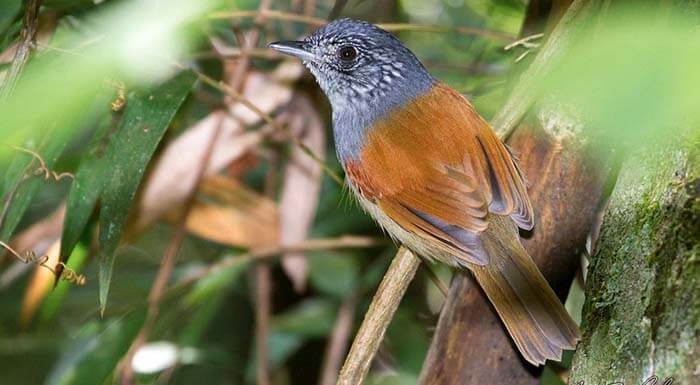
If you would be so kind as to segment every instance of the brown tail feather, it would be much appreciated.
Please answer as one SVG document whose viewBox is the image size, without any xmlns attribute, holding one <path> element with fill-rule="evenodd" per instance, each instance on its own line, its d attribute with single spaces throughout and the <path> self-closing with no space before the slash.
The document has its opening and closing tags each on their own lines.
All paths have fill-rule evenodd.
<svg viewBox="0 0 700 385">
<path fill-rule="evenodd" d="M 484 248 L 489 257 L 489 264 L 482 266 L 473 265 L 469 266 L 478 282 L 494 306 L 505 326 L 521 353 L 527 361 L 535 365 L 542 365 L 547 359 L 560 360 L 562 351 L 574 349 L 579 336 L 578 328 L 565 309 L 535 264 L 520 243 L 515 227 L 509 218 L 498 216 L 490 219 L 489 227 L 482 235 Z"/>
</svg>

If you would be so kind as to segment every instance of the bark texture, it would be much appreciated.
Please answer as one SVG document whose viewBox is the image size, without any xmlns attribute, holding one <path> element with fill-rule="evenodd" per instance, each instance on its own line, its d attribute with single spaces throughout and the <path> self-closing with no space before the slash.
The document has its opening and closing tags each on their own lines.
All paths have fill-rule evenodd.
<svg viewBox="0 0 700 385">
<path fill-rule="evenodd" d="M 530 110 L 529 118 L 519 124 L 507 142 L 520 158 L 520 164 L 528 180 L 528 191 L 535 211 L 535 228 L 530 234 L 525 234 L 523 244 L 559 296 L 564 299 L 578 267 L 588 234 L 596 218 L 600 201 L 603 196 L 612 158 L 605 156 L 593 160 L 589 142 L 582 134 L 585 125 L 575 116 L 569 114 L 553 100 L 544 100 Z M 529 365 L 522 360 L 490 304 L 467 273 L 458 273 L 453 280 L 449 296 L 443 310 L 421 374 L 421 383 L 425 385 L 469 384 L 494 384 L 533 385 L 539 383 L 540 370 Z M 552 20 L 548 15 L 541 13 L 540 5 L 545 2 L 533 2 L 538 8 L 532 15 L 540 15 L 546 23 Z M 544 8 L 560 11 L 553 2 Z M 591 3 L 578 1 L 578 9 Z M 524 30 L 536 23 L 525 21 Z M 569 17 L 564 28 L 574 23 Z M 578 10 L 575 17 L 583 17 Z"/>
<path fill-rule="evenodd" d="M 577 122 L 559 113 L 541 111 L 538 117 L 519 127 L 508 141 L 516 154 L 521 154 L 521 166 L 529 180 L 528 190 L 536 213 L 535 230 L 522 241 L 524 245 L 556 292 L 564 299 L 578 267 L 588 233 L 596 216 L 599 200 L 603 193 L 610 162 L 592 159 L 587 148 L 568 132 Z M 522 385 L 539 383 L 539 371 L 522 360 L 488 301 L 468 274 L 458 273 L 454 279 L 421 374 L 421 384 L 499 384 Z"/>
<path fill-rule="evenodd" d="M 628 384 L 641 384 L 657 376 L 659 385 L 671 377 L 676 384 L 700 384 L 700 130 L 696 129 L 665 144 L 638 148 L 630 153 L 623 164 L 603 222 L 598 251 L 591 260 L 586 288 L 586 300 L 583 313 L 583 338 L 575 355 L 571 379 L 572 384 L 593 384 L 617 382 Z"/>
</svg>

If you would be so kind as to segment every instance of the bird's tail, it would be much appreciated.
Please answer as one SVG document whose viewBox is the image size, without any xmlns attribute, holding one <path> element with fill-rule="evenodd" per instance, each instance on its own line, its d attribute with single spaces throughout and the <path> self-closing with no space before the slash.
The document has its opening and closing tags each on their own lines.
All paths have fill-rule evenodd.
<svg viewBox="0 0 700 385">
<path fill-rule="evenodd" d="M 489 257 L 489 263 L 483 266 L 471 265 L 470 269 L 496 310 L 517 347 L 526 360 L 535 365 L 543 365 L 547 359 L 561 361 L 562 350 L 573 350 L 579 337 L 578 328 L 565 309 L 531 258 L 520 243 L 517 232 L 509 218 L 500 216 L 491 220 L 489 227 L 481 236 L 483 246 Z"/>
</svg>

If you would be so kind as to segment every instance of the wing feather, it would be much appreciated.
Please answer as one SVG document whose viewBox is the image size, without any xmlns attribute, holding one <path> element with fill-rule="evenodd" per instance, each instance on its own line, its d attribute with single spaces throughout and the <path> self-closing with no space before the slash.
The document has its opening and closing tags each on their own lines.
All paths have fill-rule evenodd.
<svg viewBox="0 0 700 385">
<path fill-rule="evenodd" d="M 345 164 L 348 176 L 363 196 L 379 205 L 389 217 L 405 229 L 426 239 L 436 246 L 470 263 L 482 265 L 488 262 L 488 257 L 480 244 L 479 235 L 488 228 L 488 214 L 509 215 L 520 228 L 531 229 L 533 221 L 532 209 L 521 173 L 508 149 L 496 136 L 467 100 L 448 86 L 437 83 L 427 95 L 418 98 L 403 108 L 393 112 L 384 119 L 375 123 L 367 136 L 367 141 L 358 161 Z"/>
</svg>

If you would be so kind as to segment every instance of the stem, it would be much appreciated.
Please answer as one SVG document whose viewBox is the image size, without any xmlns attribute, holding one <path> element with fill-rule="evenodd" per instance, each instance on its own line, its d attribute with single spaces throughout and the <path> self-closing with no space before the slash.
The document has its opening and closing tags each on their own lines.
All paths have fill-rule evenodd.
<svg viewBox="0 0 700 385">
<path fill-rule="evenodd" d="M 507 100 L 492 121 L 491 124 L 495 131 L 503 140 L 507 139 L 518 123 L 540 95 L 538 86 L 549 73 L 553 67 L 552 63 L 562 57 L 572 43 L 577 26 L 582 23 L 584 18 L 576 16 L 591 2 L 587 1 L 577 0 L 571 6 L 551 33 L 549 37 L 512 91 Z"/>
<path fill-rule="evenodd" d="M 407 288 L 415 274 L 421 260 L 405 247 L 403 245 L 396 254 L 373 299 L 357 334 L 338 378 L 337 385 L 357 385 L 362 383 L 368 372 L 372 361 L 382 341 L 389 324 Z"/>
<path fill-rule="evenodd" d="M 255 267 L 255 274 L 256 278 L 255 283 L 256 310 L 255 315 L 255 330 L 257 354 L 257 385 L 270 385 L 270 379 L 268 341 L 271 307 L 271 265 L 269 260 L 259 260 Z M 279 157 L 276 151 L 273 151 L 269 161 L 265 183 L 265 196 L 273 200 L 277 189 L 277 170 Z"/>
<path fill-rule="evenodd" d="M 353 324 L 353 320 L 356 309 L 357 301 L 356 295 L 352 295 L 343 301 L 339 309 L 338 313 L 324 356 L 323 364 L 320 377 L 319 385 L 334 385 L 345 354 Z"/>
<path fill-rule="evenodd" d="M 223 121 L 222 117 L 208 144 L 207 149 L 201 159 L 194 184 L 184 204 L 184 209 L 178 221 L 175 233 L 165 252 L 159 269 L 148 297 L 148 306 L 146 319 L 143 326 L 131 346 L 122 364 L 122 368 L 119 377 L 119 384 L 124 385 L 134 385 L 135 381 L 131 363 L 136 352 L 147 340 L 159 313 L 159 308 L 162 297 L 172 273 L 175 263 L 175 259 L 186 234 L 186 220 L 196 199 L 196 195 L 209 163 L 213 149 L 222 130 Z"/>
<path fill-rule="evenodd" d="M 240 90 L 244 77 L 248 70 L 250 62 L 250 57 L 248 53 L 248 50 L 255 48 L 260 37 L 260 27 L 265 21 L 265 14 L 269 9 L 271 5 L 271 0 L 261 0 L 257 14 L 254 20 L 255 26 L 251 29 L 247 38 L 243 41 L 238 41 L 242 49 L 242 53 L 229 79 L 229 85 L 235 90 Z"/>
<path fill-rule="evenodd" d="M 27 62 L 31 53 L 35 46 L 36 35 L 38 28 L 38 23 L 39 9 L 41 4 L 41 0 L 28 0 L 23 21 L 23 26 L 20 35 L 20 40 L 11 66 L 7 74 L 6 81 L 0 87 L 0 100 L 4 99 L 10 95 L 14 89 L 20 77 L 21 73 Z"/>
<path fill-rule="evenodd" d="M 416 32 L 451 33 L 455 33 L 485 37 L 509 41 L 515 40 L 514 36 L 508 33 L 483 29 L 472 27 L 429 25 L 419 25 L 407 23 L 385 23 L 376 25 L 388 31 L 395 32 L 409 31 Z M 262 12 L 266 18 L 271 19 L 298 22 L 316 26 L 323 26 L 329 22 L 323 19 L 311 16 L 278 11 L 267 10 Z M 261 12 L 255 11 L 221 11 L 212 13 L 208 17 L 215 19 L 242 18 L 257 18 Z"/>
</svg>

